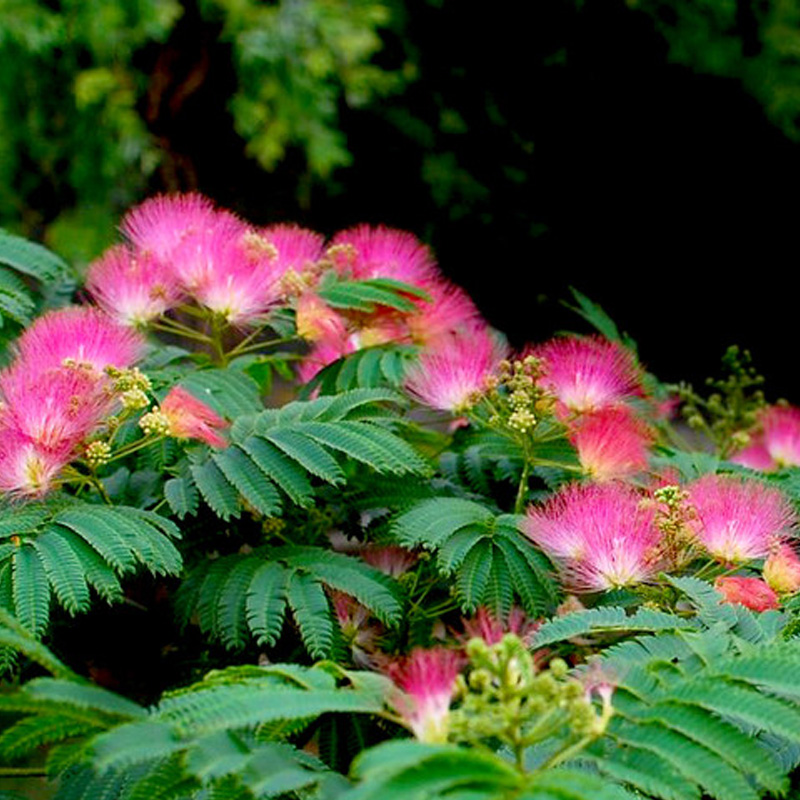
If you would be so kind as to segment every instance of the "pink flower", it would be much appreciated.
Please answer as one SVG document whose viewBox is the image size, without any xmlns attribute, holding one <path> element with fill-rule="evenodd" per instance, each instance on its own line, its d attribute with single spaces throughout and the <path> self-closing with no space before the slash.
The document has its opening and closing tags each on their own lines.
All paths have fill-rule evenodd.
<svg viewBox="0 0 800 800">
<path fill-rule="evenodd" d="M 218 221 L 219 214 L 209 199 L 195 193 L 185 194 L 159 195 L 145 201 L 128 212 L 123 219 L 120 228 L 122 232 L 139 250 L 152 255 L 161 260 L 168 260 L 175 248 L 179 246 L 187 236 L 215 226 Z"/>
<path fill-rule="evenodd" d="M 348 338 L 338 339 L 331 337 L 318 341 L 298 366 L 296 372 L 299 381 L 305 383 L 309 381 L 321 370 L 344 356 L 356 351 L 358 348 L 354 342 Z"/>
<path fill-rule="evenodd" d="M 333 606 L 342 634 L 350 648 L 354 664 L 361 668 L 368 668 L 373 666 L 373 655 L 375 651 L 377 642 L 381 634 L 381 628 L 371 621 L 369 611 L 352 597 L 342 592 L 332 590 L 330 593 Z"/>
<path fill-rule="evenodd" d="M 788 534 L 797 521 L 789 502 L 779 490 L 768 487 L 756 480 L 747 480 L 725 475 L 706 475 L 686 486 L 689 504 L 695 508 L 696 517 L 693 527 L 698 538 L 712 556 L 726 563 L 734 563 L 764 557 Z"/>
<path fill-rule="evenodd" d="M 90 265 L 87 275 L 86 286 L 99 306 L 111 317 L 123 325 L 144 325 L 161 315 L 180 301 L 182 291 L 172 271 L 164 264 L 151 255 L 136 256 L 127 246 L 119 245 L 111 248 L 99 259 Z"/>
<path fill-rule="evenodd" d="M 544 374 L 540 380 L 541 386 L 551 392 L 569 411 L 582 412 L 594 411 L 623 402 L 640 391 L 641 375 L 633 353 L 618 343 L 596 336 L 586 337 L 565 337 L 553 339 L 533 350 L 533 354 L 543 362 Z"/>
<path fill-rule="evenodd" d="M 542 507 L 529 509 L 521 528 L 558 566 L 567 586 L 573 591 L 582 592 L 603 591 L 643 582 L 651 578 L 659 565 L 655 563 L 660 534 L 654 523 L 654 510 L 641 502 L 639 494 L 632 488 L 619 484 L 572 484 L 551 497 Z"/>
<path fill-rule="evenodd" d="M 456 679 L 463 664 L 463 657 L 459 652 L 441 647 L 427 650 L 414 649 L 409 656 L 389 664 L 388 674 L 405 695 L 396 699 L 395 706 L 419 741 L 437 743 L 446 741 L 449 728 L 449 709 L 455 687 Z"/>
<path fill-rule="evenodd" d="M 794 548 L 788 544 L 781 544 L 770 553 L 763 567 L 763 577 L 771 588 L 778 594 L 793 594 L 800 591 L 800 560 Z"/>
<path fill-rule="evenodd" d="M 259 234 L 276 248 L 275 267 L 276 272 L 280 277 L 290 269 L 300 273 L 315 266 L 323 256 L 324 237 L 322 235 L 294 224 L 275 224 L 259 230 Z"/>
<path fill-rule="evenodd" d="M 648 448 L 652 441 L 652 435 L 647 426 L 626 407 L 611 407 L 581 416 L 572 427 L 571 440 L 577 451 L 582 467 L 594 480 L 603 481 L 627 478 L 647 468 L 648 462 Z"/>
<path fill-rule="evenodd" d="M 766 409 L 761 418 L 762 431 L 752 444 L 733 456 L 731 461 L 756 469 L 769 471 L 783 467 L 800 465 L 800 408 L 792 407 L 775 406 Z"/>
<path fill-rule="evenodd" d="M 476 326 L 471 331 L 441 339 L 436 345 L 423 352 L 406 377 L 405 388 L 421 402 L 433 408 L 459 413 L 470 406 L 474 395 L 484 390 L 486 378 L 493 374 L 507 353 L 506 345 L 494 337 L 489 328 Z"/>
<path fill-rule="evenodd" d="M 63 452 L 52 452 L 39 447 L 23 434 L 13 429 L 0 429 L 0 491 L 27 496 L 42 496 L 51 488 L 59 472 L 69 461 L 71 456 Z"/>
<path fill-rule="evenodd" d="M 444 280 L 440 280 L 424 288 L 432 297 L 430 302 L 417 300 L 418 311 L 407 316 L 406 321 L 410 337 L 414 342 L 422 345 L 433 346 L 441 339 L 464 330 L 473 328 L 481 324 L 480 313 L 467 293 L 459 287 Z"/>
<path fill-rule="evenodd" d="M 715 581 L 714 588 L 725 596 L 724 602 L 733 604 L 738 603 L 754 611 L 761 612 L 779 607 L 778 597 L 772 589 L 761 579 L 750 577 L 727 576 L 729 577 L 720 577 Z"/>
<path fill-rule="evenodd" d="M 354 279 L 388 278 L 412 284 L 424 288 L 439 279 L 440 274 L 430 250 L 412 234 L 383 226 L 373 227 L 363 224 L 336 234 L 332 242 L 332 249 L 329 253 L 340 272 L 350 271 Z"/>
<path fill-rule="evenodd" d="M 181 387 L 175 386 L 169 392 L 160 405 L 160 411 L 167 419 L 169 423 L 169 435 L 178 438 L 195 439 L 206 443 L 214 447 L 222 448 L 227 446 L 227 440 L 218 432 L 228 427 L 228 423 L 208 406 Z"/>
<path fill-rule="evenodd" d="M 140 359 L 144 351 L 145 341 L 137 332 L 120 325 L 107 315 L 96 308 L 74 306 L 48 312 L 37 319 L 16 342 L 20 357 L 31 372 L 42 373 L 69 363 L 88 368 L 100 375 L 109 365 L 119 369 L 127 368 Z"/>
<path fill-rule="evenodd" d="M 295 308 L 296 312 L 296 327 L 298 335 L 307 340 L 314 342 L 328 340 L 343 341 L 347 335 L 343 318 L 314 293 L 305 291 L 297 300 Z"/>
<path fill-rule="evenodd" d="M 512 633 L 519 637 L 524 644 L 529 644 L 540 625 L 539 621 L 529 619 L 523 610 L 514 606 L 504 620 L 482 605 L 472 618 L 463 620 L 464 635 L 461 639 L 481 638 L 490 646 L 499 643 L 506 633 Z"/>
<path fill-rule="evenodd" d="M 18 364 L 0 374 L 0 394 L 3 400 L 0 416 L 0 429 L 14 431 L 41 451 L 52 453 L 67 459 L 100 422 L 109 409 L 111 398 L 96 379 L 82 370 L 74 368 L 56 368 L 38 374 L 28 370 L 25 363 Z"/>
<path fill-rule="evenodd" d="M 364 561 L 384 573 L 392 577 L 397 578 L 409 571 L 418 562 L 418 554 L 396 545 L 377 545 L 373 544 L 367 546 L 361 554 Z"/>
</svg>

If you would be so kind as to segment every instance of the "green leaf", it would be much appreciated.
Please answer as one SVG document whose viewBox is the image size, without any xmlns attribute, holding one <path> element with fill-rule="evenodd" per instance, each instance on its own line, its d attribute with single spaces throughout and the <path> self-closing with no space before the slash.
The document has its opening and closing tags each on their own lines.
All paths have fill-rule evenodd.
<svg viewBox="0 0 800 800">
<path fill-rule="evenodd" d="M 208 461 L 201 464 L 192 464 L 190 468 L 192 477 L 203 498 L 215 514 L 223 520 L 227 520 L 239 516 L 240 510 L 237 492 L 214 462 Z"/>
<path fill-rule="evenodd" d="M 46 572 L 39 556 L 32 546 L 24 545 L 18 548 L 12 559 L 12 586 L 15 614 L 21 625 L 34 636 L 39 637 L 44 631 L 49 621 L 50 590 Z"/>
<path fill-rule="evenodd" d="M 245 608 L 248 626 L 255 636 L 259 644 L 275 644 L 283 626 L 286 604 L 286 590 L 289 574 L 281 564 L 269 561 L 262 564 L 252 577 L 246 597 Z"/>
<path fill-rule="evenodd" d="M 60 257 L 38 244 L 0 229 L 0 262 L 12 267 L 18 271 L 43 282 L 49 282 L 65 276 L 70 272 L 69 266 Z"/>
<path fill-rule="evenodd" d="M 236 488 L 247 503 L 258 512 L 264 516 L 272 516 L 280 512 L 281 508 L 279 495 L 273 484 L 267 477 L 247 455 L 244 451 L 233 446 L 211 456 L 213 460 L 230 483 Z"/>
<path fill-rule="evenodd" d="M 334 458 L 321 446 L 300 433 L 287 428 L 275 428 L 264 432 L 262 436 L 292 459 L 296 461 L 309 472 L 325 481 L 334 484 L 342 483 L 345 479 L 344 474 Z"/>
<path fill-rule="evenodd" d="M 196 487 L 187 477 L 180 477 L 167 480 L 164 485 L 164 495 L 173 513 L 180 519 L 197 513 L 199 502 L 199 495 Z"/>
<path fill-rule="evenodd" d="M 304 470 L 274 446 L 254 436 L 250 436 L 239 445 L 260 469 L 266 475 L 276 483 L 278 487 L 286 493 L 292 501 L 303 507 L 310 505 L 313 501 L 313 490 Z"/>
<path fill-rule="evenodd" d="M 34 538 L 32 544 L 39 556 L 50 584 L 60 604 L 73 615 L 87 609 L 89 604 L 89 592 L 82 563 L 71 546 L 70 535 L 65 536 L 59 535 L 58 528 L 50 529 Z"/>
<path fill-rule="evenodd" d="M 286 591 L 286 596 L 301 634 L 304 644 L 312 657 L 321 658 L 328 656 L 333 642 L 334 627 L 327 598 L 317 579 L 306 573 L 295 571 L 290 577 Z"/>
</svg>

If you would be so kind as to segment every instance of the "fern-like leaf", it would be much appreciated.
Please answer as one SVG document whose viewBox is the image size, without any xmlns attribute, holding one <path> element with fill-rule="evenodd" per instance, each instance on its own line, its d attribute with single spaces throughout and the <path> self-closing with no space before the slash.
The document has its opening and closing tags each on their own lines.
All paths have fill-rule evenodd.
<svg viewBox="0 0 800 800">
<path fill-rule="evenodd" d="M 334 630 L 327 599 L 317 579 L 302 571 L 296 571 L 291 574 L 286 591 L 286 596 L 306 648 L 313 657 L 323 658 L 329 654 L 333 641 Z"/>
</svg>

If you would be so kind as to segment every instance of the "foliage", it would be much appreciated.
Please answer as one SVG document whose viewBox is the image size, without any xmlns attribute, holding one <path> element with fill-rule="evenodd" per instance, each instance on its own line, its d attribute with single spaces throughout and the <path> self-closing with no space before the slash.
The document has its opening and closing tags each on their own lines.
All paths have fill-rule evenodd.
<svg viewBox="0 0 800 800">
<path fill-rule="evenodd" d="M 779 413 L 783 432 L 800 431 L 800 411 L 751 407 L 752 371 L 733 357 L 736 377 L 717 386 L 730 399 L 701 451 L 685 446 L 682 429 L 663 412 L 663 386 L 642 371 L 632 342 L 599 306 L 576 291 L 577 312 L 603 335 L 562 337 L 514 358 L 456 289 L 433 272 L 428 252 L 406 234 L 381 228 L 324 249 L 312 232 L 289 229 L 316 248 L 305 263 L 281 264 L 277 243 L 190 195 L 151 204 L 179 227 L 182 213 L 198 213 L 203 224 L 183 228 L 161 265 L 153 250 L 175 231 L 158 228 L 150 244 L 132 239 L 124 269 L 104 288 L 91 273 L 88 291 L 100 307 L 48 310 L 47 288 L 19 282 L 28 328 L 9 349 L 10 364 L 0 372 L 0 665 L 7 680 L 0 696 L 0 774 L 41 774 L 58 781 L 57 800 L 210 800 L 278 797 L 356 800 L 379 798 L 694 800 L 785 796 L 800 764 L 800 557 L 793 549 L 800 492 L 800 449 L 773 439 L 760 414 Z M 117 665 L 106 667 L 101 615 L 117 620 L 132 608 L 157 644 L 159 669 L 133 678 Z M 13 237 L 0 240 L 8 267 L 45 287 L 56 285 L 68 270 L 57 257 Z M 191 268 L 200 251 L 203 281 L 168 272 L 154 292 L 138 266 L 167 270 L 181 263 L 188 240 Z M 773 459 L 763 470 L 744 465 L 738 429 Z M 210 231 L 222 238 L 228 262 L 202 240 Z M 474 356 L 482 341 L 492 362 Z"/>
</svg>

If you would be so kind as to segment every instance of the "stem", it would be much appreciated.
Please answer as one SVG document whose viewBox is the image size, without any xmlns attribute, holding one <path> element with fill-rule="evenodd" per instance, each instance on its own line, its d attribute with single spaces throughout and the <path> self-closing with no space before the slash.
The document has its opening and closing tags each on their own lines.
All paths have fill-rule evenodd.
<svg viewBox="0 0 800 800">
<path fill-rule="evenodd" d="M 597 734 L 587 734 L 572 745 L 553 755 L 540 766 L 537 772 L 543 772 L 556 766 L 566 760 L 572 757 L 581 751 L 597 738 Z"/>
<path fill-rule="evenodd" d="M 205 334 L 195 330 L 179 325 L 173 323 L 167 324 L 162 321 L 152 323 L 151 326 L 153 329 L 191 339 L 207 344 L 212 344 L 211 338 Z"/>
<path fill-rule="evenodd" d="M 519 514 L 523 513 L 525 502 L 525 498 L 527 493 L 530 470 L 530 460 L 529 460 L 526 446 L 522 474 L 520 480 L 515 505 L 515 513 Z"/>
<path fill-rule="evenodd" d="M 108 463 L 127 456 L 150 445 L 155 443 L 164 437 L 157 435 L 155 436 L 148 436 L 122 448 L 110 457 Z"/>
<path fill-rule="evenodd" d="M 45 769 L 40 767 L 0 767 L 0 777 L 47 777 L 47 773 Z"/>
</svg>

